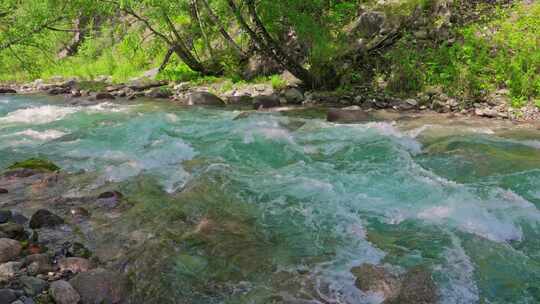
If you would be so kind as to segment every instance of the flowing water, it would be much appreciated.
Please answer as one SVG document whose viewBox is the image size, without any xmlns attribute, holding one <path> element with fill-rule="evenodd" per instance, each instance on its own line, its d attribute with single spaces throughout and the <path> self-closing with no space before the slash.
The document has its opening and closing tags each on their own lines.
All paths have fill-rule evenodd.
<svg viewBox="0 0 540 304">
<path fill-rule="evenodd" d="M 72 175 L 74 181 L 58 195 L 77 197 L 108 187 L 118 189 L 126 195 L 132 206 L 120 215 L 104 215 L 105 227 L 96 224 L 97 245 L 124 252 L 123 265 L 134 285 L 135 295 L 144 303 L 380 303 L 380 295 L 360 292 L 355 286 L 351 268 L 364 263 L 385 264 L 399 274 L 416 265 L 427 267 L 432 273 L 440 293 L 440 303 L 540 303 L 540 132 L 534 127 L 485 120 L 395 117 L 389 120 L 350 125 L 331 124 L 321 119 L 275 113 L 256 113 L 236 120 L 241 111 L 212 108 L 181 108 L 165 103 L 147 102 L 69 106 L 59 100 L 36 96 L 0 96 L 0 168 L 29 157 L 47 157 Z"/>
</svg>

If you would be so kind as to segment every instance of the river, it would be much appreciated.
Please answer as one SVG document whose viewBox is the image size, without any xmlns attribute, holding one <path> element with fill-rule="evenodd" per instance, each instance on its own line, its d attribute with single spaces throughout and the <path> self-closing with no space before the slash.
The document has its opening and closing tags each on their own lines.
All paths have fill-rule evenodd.
<svg viewBox="0 0 540 304">
<path fill-rule="evenodd" d="M 48 158 L 69 174 L 69 183 L 53 195 L 73 200 L 106 189 L 120 190 L 131 204 L 120 212 L 94 211 L 94 219 L 79 230 L 102 260 L 129 273 L 138 297 L 149 303 L 348 303 L 380 303 L 381 297 L 357 289 L 351 268 L 365 263 L 384 264 L 398 274 L 418 264 L 431 272 L 440 294 L 440 303 L 540 303 L 540 132 L 535 125 L 516 125 L 504 121 L 436 116 L 410 117 L 381 113 L 387 119 L 358 124 L 341 125 L 327 122 L 316 113 L 307 118 L 300 114 L 254 113 L 235 119 L 242 111 L 222 108 L 182 107 L 155 101 L 68 105 L 62 99 L 40 96 L 0 96 L 0 169 L 16 161 L 32 157 Z"/>
</svg>

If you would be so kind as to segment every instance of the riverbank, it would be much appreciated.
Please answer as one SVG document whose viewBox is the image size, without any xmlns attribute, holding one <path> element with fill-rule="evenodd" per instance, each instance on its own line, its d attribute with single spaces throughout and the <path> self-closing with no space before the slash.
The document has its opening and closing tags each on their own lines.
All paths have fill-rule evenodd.
<svg viewBox="0 0 540 304">
<path fill-rule="evenodd" d="M 517 108 L 510 107 L 507 97 L 508 93 L 501 89 L 488 98 L 488 102 L 462 102 L 448 96 L 439 88 L 432 88 L 418 94 L 416 98 L 408 98 L 404 99 L 393 97 L 381 92 L 375 92 L 365 87 L 359 87 L 346 92 L 305 91 L 291 75 L 285 75 L 283 79 L 288 79 L 278 87 L 269 83 L 231 85 L 218 82 L 198 85 L 187 82 L 183 83 L 171 83 L 146 77 L 134 79 L 127 83 L 115 84 L 106 76 L 92 81 L 80 81 L 76 78 L 70 79 L 60 78 L 50 81 L 37 80 L 31 83 L 7 85 L 0 88 L 0 94 L 44 94 L 65 96 L 68 103 L 91 101 L 122 99 L 133 100 L 140 98 L 147 98 L 167 100 L 179 105 L 246 106 L 256 109 L 266 109 L 290 106 L 297 107 L 324 107 L 341 109 L 335 121 L 350 122 L 361 122 L 365 116 L 362 112 L 378 110 L 387 110 L 405 113 L 440 113 L 520 121 L 536 121 L 540 119 L 540 110 L 534 103 Z"/>
</svg>

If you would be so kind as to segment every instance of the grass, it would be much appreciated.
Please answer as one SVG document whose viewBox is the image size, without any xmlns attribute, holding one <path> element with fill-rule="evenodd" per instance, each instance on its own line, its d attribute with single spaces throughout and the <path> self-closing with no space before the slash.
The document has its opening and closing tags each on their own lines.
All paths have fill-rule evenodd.
<svg viewBox="0 0 540 304">
<path fill-rule="evenodd" d="M 454 44 L 444 44 L 437 47 L 421 47 L 413 43 L 413 39 L 404 39 L 387 57 L 393 67 L 388 80 L 388 90 L 403 95 L 411 95 L 429 86 L 442 86 L 447 94 L 462 97 L 462 99 L 484 99 L 498 89 L 508 89 L 511 106 L 519 106 L 540 98 L 540 7 L 540 3 L 520 4 L 509 10 L 496 10 L 491 18 L 460 28 L 454 29 L 460 39 Z"/>
</svg>

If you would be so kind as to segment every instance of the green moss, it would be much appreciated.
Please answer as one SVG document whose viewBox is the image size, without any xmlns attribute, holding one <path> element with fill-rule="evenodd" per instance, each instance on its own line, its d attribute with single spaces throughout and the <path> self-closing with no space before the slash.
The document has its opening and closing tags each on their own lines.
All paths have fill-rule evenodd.
<svg viewBox="0 0 540 304">
<path fill-rule="evenodd" d="M 30 169 L 42 171 L 51 172 L 59 171 L 61 169 L 60 168 L 50 161 L 42 159 L 35 158 L 31 158 L 26 160 L 18 162 L 17 162 L 8 167 L 8 169 L 12 170 L 13 169 Z"/>
</svg>

